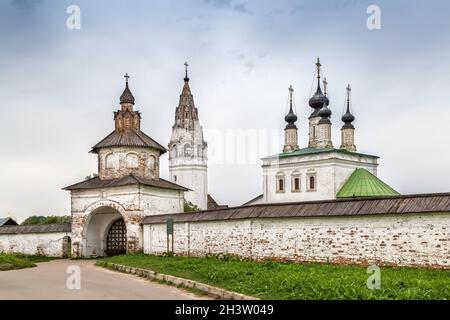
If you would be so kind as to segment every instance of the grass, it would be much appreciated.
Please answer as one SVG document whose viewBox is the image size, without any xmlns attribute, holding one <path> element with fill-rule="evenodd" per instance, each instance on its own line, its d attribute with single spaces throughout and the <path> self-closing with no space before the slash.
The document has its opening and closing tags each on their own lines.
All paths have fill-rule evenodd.
<svg viewBox="0 0 450 320">
<path fill-rule="evenodd" d="M 101 259 L 103 261 L 152 270 L 161 273 L 172 275 L 197 281 L 263 299 L 402 299 L 450 299 L 450 271 L 433 269 L 417 268 L 399 268 L 381 267 L 381 288 L 373 290 L 368 289 L 366 283 L 369 276 L 365 267 L 360 266 L 311 263 L 286 263 L 282 262 L 241 260 L 230 256 L 218 257 L 214 256 L 205 258 L 156 256 L 140 254 L 131 254 Z"/>
<path fill-rule="evenodd" d="M 43 256 L 34 256 L 21 254 L 11 253 L 0 253 L 0 271 L 28 268 L 35 267 L 37 262 L 46 262 L 54 259 L 54 258 Z"/>
</svg>

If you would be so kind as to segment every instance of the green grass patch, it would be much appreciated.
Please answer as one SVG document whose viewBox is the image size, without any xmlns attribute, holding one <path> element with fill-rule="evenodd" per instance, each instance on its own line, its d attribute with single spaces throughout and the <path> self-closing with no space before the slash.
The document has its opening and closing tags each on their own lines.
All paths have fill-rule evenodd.
<svg viewBox="0 0 450 320">
<path fill-rule="evenodd" d="M 36 256 L 20 254 L 12 253 L 0 253 L 0 271 L 28 268 L 36 266 L 35 262 L 36 263 L 49 261 L 55 259 L 50 257 L 42 256 Z"/>
<path fill-rule="evenodd" d="M 213 256 L 204 258 L 155 256 L 142 254 L 131 254 L 100 259 L 103 261 L 152 270 L 161 273 L 189 279 L 263 299 L 395 299 L 450 299 L 450 271 L 424 268 L 403 268 L 381 267 L 381 288 L 372 290 L 367 288 L 367 280 L 370 275 L 365 267 L 352 265 L 343 265 L 312 263 L 291 263 L 285 262 L 241 260 L 234 257 L 226 256 L 219 257 Z"/>
</svg>

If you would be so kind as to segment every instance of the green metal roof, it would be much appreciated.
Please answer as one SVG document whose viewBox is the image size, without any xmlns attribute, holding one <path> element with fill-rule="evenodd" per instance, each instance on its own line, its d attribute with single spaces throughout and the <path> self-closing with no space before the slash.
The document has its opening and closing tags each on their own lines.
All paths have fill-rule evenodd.
<svg viewBox="0 0 450 320">
<path fill-rule="evenodd" d="M 357 168 L 352 174 L 344 184 L 339 191 L 336 196 L 338 198 L 363 197 L 382 196 L 396 196 L 400 194 L 388 185 L 371 173 L 365 169 Z"/>
<path fill-rule="evenodd" d="M 308 148 L 303 148 L 295 151 L 287 152 L 272 156 L 264 158 L 262 159 L 267 159 L 277 157 L 282 158 L 296 156 L 310 155 L 312 154 L 327 153 L 336 152 L 346 154 L 356 155 L 369 157 L 374 158 L 380 158 L 377 156 L 371 155 L 353 152 L 344 149 L 328 148 L 316 148 L 306 147 Z"/>
</svg>

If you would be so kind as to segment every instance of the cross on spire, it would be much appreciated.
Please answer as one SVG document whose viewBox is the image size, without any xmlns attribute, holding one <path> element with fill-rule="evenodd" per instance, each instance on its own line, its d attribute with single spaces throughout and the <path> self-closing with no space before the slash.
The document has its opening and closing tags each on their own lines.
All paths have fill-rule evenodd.
<svg viewBox="0 0 450 320">
<path fill-rule="evenodd" d="M 127 72 L 124 76 L 125 80 L 126 78 L 126 82 L 128 85 L 128 80 L 130 77 Z"/>
<path fill-rule="evenodd" d="M 324 95 L 327 96 L 327 89 L 328 83 L 326 79 L 326 78 L 325 76 L 323 81 L 324 89 Z"/>
<path fill-rule="evenodd" d="M 294 90 L 291 84 L 289 88 L 288 87 L 289 92 L 290 106 L 292 109 L 293 96 L 293 92 Z"/>
<path fill-rule="evenodd" d="M 317 78 L 320 79 L 320 75 L 321 67 L 320 59 L 321 58 L 317 57 L 316 68 L 317 66 Z"/>
<path fill-rule="evenodd" d="M 188 81 L 189 80 L 188 75 L 188 67 L 189 65 L 187 61 L 184 63 L 185 69 L 185 81 Z"/>
<path fill-rule="evenodd" d="M 347 101 L 351 100 L 350 99 L 350 97 L 351 87 L 349 83 L 346 89 L 347 91 Z"/>
</svg>

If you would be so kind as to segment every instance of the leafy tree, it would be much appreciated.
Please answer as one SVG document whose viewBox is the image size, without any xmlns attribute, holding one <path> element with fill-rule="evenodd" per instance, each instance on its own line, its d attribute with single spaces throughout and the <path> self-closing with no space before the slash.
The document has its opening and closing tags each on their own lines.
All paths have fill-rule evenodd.
<svg viewBox="0 0 450 320">
<path fill-rule="evenodd" d="M 30 225 L 45 224 L 66 223 L 67 223 L 71 222 L 71 217 L 69 216 L 30 216 L 21 223 L 21 225 Z"/>
<path fill-rule="evenodd" d="M 201 209 L 197 206 L 191 202 L 187 200 L 185 200 L 184 205 L 184 212 L 189 213 L 187 212 L 191 212 L 200 211 Z"/>
</svg>

